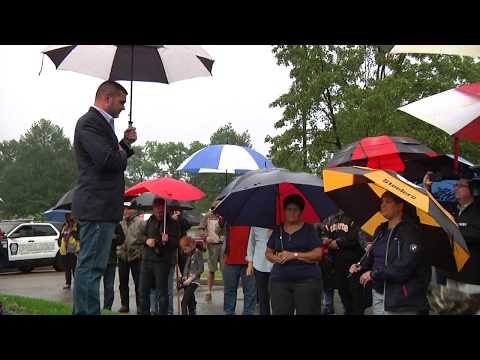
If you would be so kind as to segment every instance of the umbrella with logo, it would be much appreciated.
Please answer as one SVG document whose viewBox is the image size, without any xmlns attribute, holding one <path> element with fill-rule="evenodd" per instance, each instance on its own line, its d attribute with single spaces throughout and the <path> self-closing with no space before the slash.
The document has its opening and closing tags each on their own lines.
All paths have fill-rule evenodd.
<svg viewBox="0 0 480 360">
<path fill-rule="evenodd" d="M 212 75 L 213 59 L 201 46 L 193 45 L 50 45 L 42 53 L 48 56 L 58 69 L 76 72 L 107 80 L 122 81 L 130 81 L 130 120 L 128 124 L 132 125 L 133 81 L 139 81 L 156 82 L 169 84 L 177 81 L 199 77 Z"/>
<path fill-rule="evenodd" d="M 454 137 L 455 170 L 458 170 L 459 139 L 463 139 L 475 142 L 480 142 L 480 82 L 464 85 L 422 99 L 399 108 L 399 110 L 411 115 L 436 127 L 448 133 L 449 135 Z"/>
<path fill-rule="evenodd" d="M 325 191 L 345 213 L 358 223 L 365 232 L 372 235 L 377 227 L 387 220 L 379 213 L 381 197 L 388 190 L 415 207 L 422 226 L 423 236 L 423 245 L 428 258 L 432 265 L 441 269 L 445 272 L 455 273 L 460 271 L 469 258 L 468 247 L 453 218 L 435 199 L 429 192 L 407 180 L 393 171 L 389 171 L 358 167 L 341 167 L 334 169 L 327 169 L 323 171 L 324 187 Z"/>
<path fill-rule="evenodd" d="M 325 218 L 337 211 L 337 207 L 323 191 L 323 183 L 320 178 L 312 174 L 297 172 L 291 172 L 285 169 L 262 169 L 249 172 L 239 178 L 216 208 L 216 212 L 232 225 L 242 225 L 272 228 L 282 223 L 284 219 L 283 202 L 286 196 L 293 194 L 299 194 L 305 201 L 305 208 L 302 215 L 302 220 L 308 223 L 319 223 Z"/>
<path fill-rule="evenodd" d="M 414 160 L 420 160 L 429 159 L 438 155 L 436 152 L 412 138 L 382 135 L 384 136 L 367 137 L 346 146 L 334 155 L 328 164 L 328 168 L 340 166 L 364 166 L 377 169 L 393 170 L 404 174 L 409 178 L 422 179 L 425 173 L 418 171 Z"/>
</svg>

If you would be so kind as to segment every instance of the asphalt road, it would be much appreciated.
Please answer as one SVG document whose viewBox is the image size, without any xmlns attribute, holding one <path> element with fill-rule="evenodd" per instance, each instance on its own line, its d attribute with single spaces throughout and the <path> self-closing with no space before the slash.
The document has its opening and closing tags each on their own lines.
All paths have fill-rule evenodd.
<svg viewBox="0 0 480 360">
<path fill-rule="evenodd" d="M 69 304 L 73 304 L 73 290 L 62 290 L 65 280 L 63 272 L 57 272 L 51 268 L 38 268 L 29 273 L 25 274 L 17 271 L 0 272 L 0 293 L 30 297 L 63 302 Z M 202 285 L 196 290 L 197 308 L 198 315 L 223 315 L 223 286 L 214 286 L 212 303 L 205 303 L 205 295 L 207 291 L 207 285 Z M 112 310 L 117 312 L 120 307 L 118 272 L 115 281 L 115 295 Z M 136 314 L 136 307 L 133 281 L 130 277 L 130 314 Z M 240 287 L 238 291 L 236 314 L 241 315 L 243 308 L 243 295 L 242 290 Z M 336 315 L 340 315 L 344 312 L 337 292 L 335 292 L 335 299 L 334 304 Z M 103 305 L 103 283 L 100 287 L 101 305 Z M 177 314 L 177 299 L 174 295 L 174 313 Z M 370 314 L 371 310 L 367 309 L 366 314 Z"/>
<path fill-rule="evenodd" d="M 48 300 L 58 301 L 70 304 L 73 304 L 73 290 L 63 290 L 65 280 L 63 272 L 57 272 L 51 268 L 38 268 L 29 273 L 25 274 L 17 271 L 0 272 L 0 293 L 37 298 Z M 219 315 L 223 315 L 223 286 L 214 286 L 212 303 L 210 304 L 205 302 L 205 296 L 207 289 L 206 285 L 202 285 L 196 290 L 197 306 L 197 314 Z M 115 281 L 115 295 L 112 310 L 117 312 L 121 305 L 120 301 L 118 276 L 118 272 Z M 136 306 L 133 280 L 130 277 L 130 314 L 136 314 Z M 243 308 L 243 295 L 240 288 L 238 292 L 237 309 L 237 313 L 240 314 Z M 103 305 L 103 283 L 100 287 L 101 305 Z M 176 315 L 177 313 L 177 303 L 176 296 L 174 296 L 174 309 Z"/>
</svg>

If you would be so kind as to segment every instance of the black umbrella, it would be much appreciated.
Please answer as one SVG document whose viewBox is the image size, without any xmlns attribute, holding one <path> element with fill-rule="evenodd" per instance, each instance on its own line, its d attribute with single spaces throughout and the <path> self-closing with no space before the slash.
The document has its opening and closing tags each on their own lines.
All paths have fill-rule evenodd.
<svg viewBox="0 0 480 360">
<path fill-rule="evenodd" d="M 58 201 L 55 206 L 51 209 L 49 210 L 71 210 L 72 206 L 72 204 L 75 188 L 73 188 L 63 195 Z"/>
<path fill-rule="evenodd" d="M 312 223 L 319 223 L 324 218 L 336 212 L 337 208 L 333 201 L 323 192 L 323 182 L 319 177 L 312 174 L 297 172 L 291 172 L 286 169 L 266 169 L 254 170 L 238 178 L 228 193 L 214 211 L 222 216 L 232 225 L 244 225 L 271 228 L 283 222 L 283 208 L 282 203 L 286 196 L 293 194 L 297 194 L 305 200 L 305 208 L 302 215 L 305 222 Z"/>
<path fill-rule="evenodd" d="M 130 81 L 130 118 L 129 125 L 132 125 L 133 81 L 143 81 L 164 83 L 168 84 L 177 81 L 203 76 L 211 76 L 214 61 L 211 57 L 201 46 L 193 45 L 50 45 L 42 52 L 52 60 L 57 69 L 72 71 L 108 80 L 121 80 Z"/>
<path fill-rule="evenodd" d="M 149 192 L 138 196 L 134 198 L 128 198 L 132 202 L 132 206 L 135 206 L 144 210 L 151 209 L 152 207 L 153 200 L 158 197 L 154 194 Z M 191 202 L 187 202 L 174 200 L 168 200 L 168 208 L 175 210 L 192 210 L 195 208 Z"/>
</svg>

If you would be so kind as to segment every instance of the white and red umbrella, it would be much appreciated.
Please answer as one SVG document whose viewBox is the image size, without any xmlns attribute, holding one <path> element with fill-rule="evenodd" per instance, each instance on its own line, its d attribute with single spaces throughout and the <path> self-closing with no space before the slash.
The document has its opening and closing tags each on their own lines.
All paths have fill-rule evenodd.
<svg viewBox="0 0 480 360">
<path fill-rule="evenodd" d="M 399 108 L 402 111 L 443 130 L 455 138 L 455 170 L 458 166 L 458 161 L 459 139 L 463 139 L 475 142 L 480 142 L 480 82 L 457 87 L 420 100 Z"/>
<path fill-rule="evenodd" d="M 475 57 L 480 57 L 480 45 L 395 45 L 389 52 L 394 54 L 403 53 L 409 53 L 432 54 L 438 54 L 455 55 Z"/>
</svg>

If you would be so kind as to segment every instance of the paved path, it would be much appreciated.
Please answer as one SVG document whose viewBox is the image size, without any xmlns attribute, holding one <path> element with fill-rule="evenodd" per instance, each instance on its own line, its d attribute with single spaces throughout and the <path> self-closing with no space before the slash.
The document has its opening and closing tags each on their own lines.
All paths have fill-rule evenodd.
<svg viewBox="0 0 480 360">
<path fill-rule="evenodd" d="M 73 304 L 72 290 L 62 290 L 65 280 L 63 272 L 57 272 L 50 268 L 37 268 L 33 272 L 26 274 L 14 271 L 0 273 L 0 293 L 30 297 L 63 302 L 69 304 Z M 207 285 L 202 285 L 196 290 L 197 306 L 197 311 L 199 314 L 218 315 L 223 315 L 223 286 L 214 286 L 212 304 L 205 303 L 205 296 L 207 289 Z M 115 296 L 112 310 L 117 311 L 120 307 L 119 285 L 117 272 L 115 283 Z M 136 314 L 136 309 L 133 280 L 130 278 L 130 310 L 131 314 Z M 240 314 L 243 308 L 243 293 L 239 288 L 237 304 L 237 313 Z M 100 288 L 101 304 L 103 304 L 103 284 Z M 177 314 L 177 303 L 176 296 L 174 296 L 174 304 L 175 314 Z"/>
</svg>

